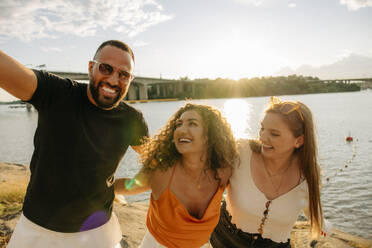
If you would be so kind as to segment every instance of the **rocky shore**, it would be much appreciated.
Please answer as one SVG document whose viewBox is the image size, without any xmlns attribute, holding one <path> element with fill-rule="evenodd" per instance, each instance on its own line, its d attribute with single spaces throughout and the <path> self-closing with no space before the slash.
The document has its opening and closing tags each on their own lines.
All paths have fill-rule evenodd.
<svg viewBox="0 0 372 248">
<path fill-rule="evenodd" d="M 9 164 L 0 162 L 0 248 L 5 248 L 17 221 L 20 215 L 21 202 L 29 177 L 29 171 L 27 167 L 20 165 Z M 138 202 L 130 204 L 124 204 L 117 202 L 114 203 L 114 210 L 119 219 L 123 234 L 130 247 L 137 247 L 141 241 L 146 229 L 146 214 L 148 206 L 148 201 L 143 202 Z M 320 239 L 315 245 L 316 248 L 372 248 L 372 241 L 364 239 L 360 237 L 343 232 L 336 229 L 330 237 Z M 309 248 L 312 241 L 309 237 L 309 225 L 303 221 L 298 221 L 294 227 L 291 234 L 291 243 L 293 248 Z"/>
</svg>

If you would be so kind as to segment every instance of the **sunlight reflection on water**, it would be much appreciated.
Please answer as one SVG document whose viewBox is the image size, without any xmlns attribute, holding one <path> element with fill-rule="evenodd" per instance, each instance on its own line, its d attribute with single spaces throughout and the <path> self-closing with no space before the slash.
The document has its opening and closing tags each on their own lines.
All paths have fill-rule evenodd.
<svg viewBox="0 0 372 248">
<path fill-rule="evenodd" d="M 224 102 L 222 113 L 224 115 L 231 126 L 235 139 L 242 138 L 249 138 L 250 127 L 249 126 L 252 109 L 252 105 L 245 100 L 241 99 L 231 99 Z"/>
</svg>

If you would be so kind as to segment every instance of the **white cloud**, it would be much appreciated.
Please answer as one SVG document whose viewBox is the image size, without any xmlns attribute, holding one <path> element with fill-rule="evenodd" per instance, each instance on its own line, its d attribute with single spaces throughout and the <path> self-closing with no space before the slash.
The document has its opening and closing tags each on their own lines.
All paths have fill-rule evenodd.
<svg viewBox="0 0 372 248">
<path fill-rule="evenodd" d="M 353 54 L 355 53 L 353 51 L 348 49 L 345 49 L 341 51 L 337 57 L 339 59 L 347 58 L 348 57 L 352 55 Z"/>
<path fill-rule="evenodd" d="M 256 7 L 261 7 L 265 5 L 267 6 L 279 4 L 287 4 L 288 6 L 288 7 L 292 8 L 296 7 L 296 3 L 292 2 L 287 3 L 287 1 L 279 0 L 233 0 L 234 2 L 245 5 L 252 5 Z M 230 0 L 225 0 L 228 1 L 232 1 Z M 294 0 L 289 0 L 292 1 Z"/>
<path fill-rule="evenodd" d="M 360 9 L 358 8 L 368 7 L 372 7 L 372 0 L 340 0 L 340 3 L 343 5 L 347 5 L 348 9 L 354 11 Z"/>
<path fill-rule="evenodd" d="M 233 0 L 238 3 L 251 5 L 258 6 L 262 5 L 264 1 L 265 0 Z"/>
<path fill-rule="evenodd" d="M 79 1 L 69 0 L 8 0 L 0 3 L 0 40 L 6 38 L 16 38 L 25 41 L 46 37 L 51 38 L 56 38 L 63 34 L 74 35 L 83 37 L 95 35 L 100 29 L 105 30 L 112 29 L 116 32 L 128 35 L 132 37 L 154 25 L 172 19 L 171 15 L 162 14 L 162 6 L 154 0 L 83 0 Z"/>
<path fill-rule="evenodd" d="M 62 52 L 62 49 L 55 47 L 40 47 L 41 51 L 46 52 Z"/>
</svg>

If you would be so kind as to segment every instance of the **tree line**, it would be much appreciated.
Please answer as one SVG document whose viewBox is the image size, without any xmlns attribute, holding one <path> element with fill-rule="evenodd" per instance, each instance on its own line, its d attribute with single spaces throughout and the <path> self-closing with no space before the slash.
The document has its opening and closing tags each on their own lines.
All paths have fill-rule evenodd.
<svg viewBox="0 0 372 248">
<path fill-rule="evenodd" d="M 245 78 L 239 80 L 225 79 L 219 78 L 212 80 L 207 78 L 201 79 L 188 80 L 187 78 L 180 78 L 180 80 L 187 80 L 195 86 L 193 90 L 189 87 L 177 95 L 178 98 L 191 98 L 195 99 L 208 98 L 222 98 L 245 97 L 270 96 L 275 95 L 283 95 L 304 94 L 337 92 L 360 91 L 360 85 L 355 83 L 333 82 L 325 82 L 316 77 L 306 77 L 295 75 L 291 75 L 286 77 L 282 76 L 278 77 Z"/>
</svg>

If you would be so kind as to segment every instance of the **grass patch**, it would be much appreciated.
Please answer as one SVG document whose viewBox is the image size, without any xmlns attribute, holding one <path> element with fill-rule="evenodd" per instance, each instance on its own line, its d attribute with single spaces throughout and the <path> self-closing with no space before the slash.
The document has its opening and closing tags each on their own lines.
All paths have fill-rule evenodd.
<svg viewBox="0 0 372 248">
<path fill-rule="evenodd" d="M 8 225 L 14 218 L 18 217 L 22 209 L 24 197 L 29 179 L 29 172 L 26 167 L 22 166 L 17 166 L 12 164 L 2 163 L 0 161 L 0 248 L 5 248 L 10 239 L 13 230 Z"/>
<path fill-rule="evenodd" d="M 13 217 L 21 211 L 22 207 L 27 185 L 26 182 L 2 182 L 0 185 L 0 217 L 0 221 L 4 221 L 10 218 L 15 218 Z M 11 235 L 6 229 L 0 227 L 0 248 L 5 248 L 8 243 L 10 239 Z"/>
<path fill-rule="evenodd" d="M 6 235 L 4 235 L 0 234 L 0 248 L 6 248 L 6 244 L 7 245 L 9 241 L 11 236 L 10 234 Z"/>
<path fill-rule="evenodd" d="M 3 203 L 11 203 L 15 202 L 22 203 L 25 195 L 27 184 L 26 182 L 21 182 L 8 181 L 0 183 L 0 202 Z"/>
<path fill-rule="evenodd" d="M 0 218 L 10 214 L 14 214 L 20 211 L 22 207 L 23 200 L 25 195 L 27 185 L 26 182 L 2 182 L 4 183 L 0 183 Z"/>
<path fill-rule="evenodd" d="M 0 218 L 5 218 L 5 217 L 14 215 L 18 213 L 22 210 L 22 203 L 10 203 L 6 204 L 0 203 Z"/>
</svg>

